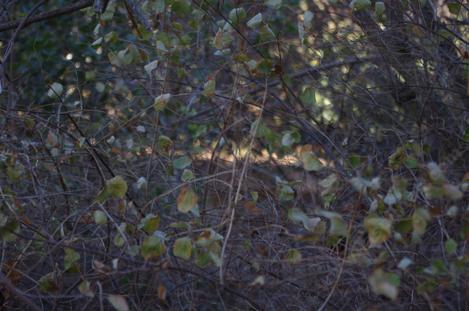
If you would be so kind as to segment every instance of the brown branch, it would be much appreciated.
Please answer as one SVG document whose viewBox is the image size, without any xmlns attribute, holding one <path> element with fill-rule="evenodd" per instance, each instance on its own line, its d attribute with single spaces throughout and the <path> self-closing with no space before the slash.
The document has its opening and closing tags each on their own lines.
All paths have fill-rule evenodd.
<svg viewBox="0 0 469 311">
<path fill-rule="evenodd" d="M 60 16 L 69 14 L 82 9 L 92 6 L 95 0 L 81 0 L 74 4 L 69 5 L 64 7 L 40 14 L 30 18 L 25 22 L 23 26 L 25 27 L 34 23 L 35 23 Z M 22 23 L 23 19 L 18 19 L 20 20 L 16 20 L 0 24 L 0 32 L 9 30 L 14 29 Z"/>
</svg>

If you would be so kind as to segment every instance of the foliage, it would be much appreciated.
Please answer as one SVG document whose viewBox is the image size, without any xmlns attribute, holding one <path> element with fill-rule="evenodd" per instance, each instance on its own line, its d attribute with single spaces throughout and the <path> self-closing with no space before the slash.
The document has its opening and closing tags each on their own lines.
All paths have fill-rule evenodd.
<svg viewBox="0 0 469 311">
<path fill-rule="evenodd" d="M 19 309 L 134 309 L 267 309 L 335 310 L 345 307 L 364 309 L 465 309 L 469 264 L 466 246 L 469 236 L 469 117 L 469 66 L 468 7 L 461 1 L 311 1 L 271 0 L 261 1 L 111 0 L 102 12 L 95 12 L 91 1 L 4 1 L 0 9 L 0 51 L 0 235 L 3 253 L 0 278 L 4 309 Z"/>
</svg>

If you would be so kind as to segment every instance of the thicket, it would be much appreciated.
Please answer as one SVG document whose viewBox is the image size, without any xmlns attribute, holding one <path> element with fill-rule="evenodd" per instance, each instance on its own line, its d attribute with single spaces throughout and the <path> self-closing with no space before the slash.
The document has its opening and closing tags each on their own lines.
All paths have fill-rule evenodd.
<svg viewBox="0 0 469 311">
<path fill-rule="evenodd" d="M 0 0 L 0 302 L 3 310 L 397 310 L 468 310 L 469 170 L 469 7 L 463 0 L 396 0 L 234 1 L 194 0 L 28 1 Z"/>
</svg>

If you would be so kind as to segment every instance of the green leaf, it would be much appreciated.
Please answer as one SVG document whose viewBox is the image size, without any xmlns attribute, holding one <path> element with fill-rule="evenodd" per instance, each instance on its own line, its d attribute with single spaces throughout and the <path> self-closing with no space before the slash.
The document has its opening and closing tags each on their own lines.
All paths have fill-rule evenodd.
<svg viewBox="0 0 469 311">
<path fill-rule="evenodd" d="M 204 247 L 208 247 L 215 243 L 215 242 L 223 240 L 223 237 L 212 229 L 210 228 L 206 229 L 200 233 L 195 242 L 197 246 Z"/>
<path fill-rule="evenodd" d="M 307 87 L 301 92 L 299 97 L 303 104 L 307 106 L 314 106 L 316 102 L 316 96 L 315 89 L 311 87 Z"/>
<path fill-rule="evenodd" d="M 125 244 L 125 240 L 121 233 L 119 232 L 117 232 L 114 237 L 113 241 L 114 245 L 120 248 L 124 246 Z"/>
<path fill-rule="evenodd" d="M 310 218 L 303 212 L 300 209 L 296 208 L 290 208 L 288 212 L 288 218 L 292 221 L 296 223 L 302 223 L 305 229 L 311 232 L 315 232 L 319 225 L 321 221 L 322 220 L 318 217 Z"/>
<path fill-rule="evenodd" d="M 287 147 L 292 145 L 295 141 L 293 136 L 291 132 L 288 132 L 284 134 L 282 138 L 282 145 Z"/>
<path fill-rule="evenodd" d="M 280 189 L 279 197 L 281 201 L 290 201 L 294 199 L 294 195 L 295 193 L 292 187 L 291 187 L 287 185 L 282 185 Z"/>
<path fill-rule="evenodd" d="M 80 260 L 80 254 L 74 250 L 70 248 L 65 248 L 64 265 L 65 271 L 69 270 L 70 268 L 74 267 L 75 263 L 79 260 Z"/>
<path fill-rule="evenodd" d="M 427 168 L 431 181 L 435 183 L 436 184 L 441 184 L 445 182 L 446 180 L 446 178 L 443 173 L 440 167 L 435 162 L 431 162 L 427 164 Z"/>
<path fill-rule="evenodd" d="M 398 268 L 402 270 L 406 270 L 413 262 L 409 257 L 406 257 L 402 258 L 398 265 Z"/>
<path fill-rule="evenodd" d="M 428 220 L 429 222 L 431 218 L 430 214 L 427 209 L 421 208 L 417 208 L 414 212 L 412 216 L 413 234 L 415 238 L 418 238 L 423 235 L 426 231 Z"/>
<path fill-rule="evenodd" d="M 50 88 L 47 93 L 48 96 L 52 98 L 56 98 L 56 97 L 61 95 L 63 93 L 64 89 L 63 85 L 57 82 L 54 82 L 50 87 Z"/>
<path fill-rule="evenodd" d="M 142 256 L 145 260 L 149 260 L 158 258 L 159 257 L 164 253 L 166 248 L 164 242 L 162 238 L 158 236 L 153 235 L 145 238 L 141 246 L 141 250 L 140 251 Z"/>
<path fill-rule="evenodd" d="M 329 233 L 332 236 L 339 236 L 346 237 L 348 234 L 348 227 L 346 223 L 343 219 L 341 215 L 337 213 L 323 210 L 320 210 L 315 213 L 321 216 L 328 218 L 330 222 Z"/>
<path fill-rule="evenodd" d="M 92 289 L 91 288 L 91 284 L 89 281 L 85 280 L 83 281 L 82 281 L 78 287 L 79 290 L 81 294 L 91 298 L 93 298 L 95 295 Z"/>
<path fill-rule="evenodd" d="M 448 184 L 443 185 L 443 189 L 445 196 L 454 201 L 455 201 L 459 200 L 463 198 L 463 193 L 457 186 L 450 184 L 446 183 Z"/>
<path fill-rule="evenodd" d="M 145 72 L 149 75 L 151 75 L 154 70 L 158 67 L 159 61 L 157 60 L 155 60 L 145 65 L 144 68 Z"/>
<path fill-rule="evenodd" d="M 194 179 L 194 177 L 195 177 L 193 172 L 192 171 L 188 169 L 184 169 L 184 170 L 181 176 L 181 180 L 184 182 L 186 182 Z"/>
<path fill-rule="evenodd" d="M 407 156 L 404 162 L 405 166 L 410 169 L 415 169 L 419 168 L 419 164 L 418 161 L 415 157 L 411 156 Z"/>
<path fill-rule="evenodd" d="M 243 9 L 245 8 L 235 8 L 231 10 L 229 14 L 229 18 L 232 23 L 236 25 L 242 22 L 246 19 L 247 15 L 245 10 Z"/>
<path fill-rule="evenodd" d="M 284 258 L 286 261 L 292 264 L 296 264 L 300 262 L 301 262 L 302 258 L 301 252 L 298 250 L 294 248 L 292 248 L 287 251 Z"/>
<path fill-rule="evenodd" d="M 108 220 L 106 215 L 103 211 L 99 210 L 95 210 L 93 214 L 94 220 L 96 224 L 102 225 L 106 224 Z"/>
<path fill-rule="evenodd" d="M 128 188 L 126 181 L 120 176 L 115 176 L 115 177 L 111 179 L 106 181 L 106 184 L 104 188 L 98 195 L 96 199 L 99 203 L 103 203 L 105 201 L 109 198 L 123 198 L 127 192 Z"/>
<path fill-rule="evenodd" d="M 57 273 L 55 272 L 51 272 L 41 277 L 38 282 L 39 288 L 42 291 L 47 293 L 54 292 L 58 291 L 59 288 L 57 282 Z"/>
<path fill-rule="evenodd" d="M 348 159 L 352 168 L 355 169 L 362 165 L 363 159 L 360 155 L 353 153 L 351 153 Z"/>
<path fill-rule="evenodd" d="M 311 11 L 307 10 L 303 15 L 304 26 L 305 30 L 310 30 L 312 27 L 312 23 L 314 16 L 314 15 Z M 315 99 L 314 100 L 315 102 Z"/>
<path fill-rule="evenodd" d="M 261 13 L 258 13 L 247 22 L 247 26 L 250 28 L 255 29 L 262 23 L 263 19 L 263 17 Z"/>
<path fill-rule="evenodd" d="M 123 198 L 127 192 L 128 188 L 126 181 L 120 176 L 116 176 L 106 182 L 106 190 L 111 198 Z"/>
<path fill-rule="evenodd" d="M 322 179 L 319 183 L 320 186 L 326 190 L 328 190 L 332 188 L 336 183 L 338 179 L 337 176 L 337 174 L 333 173 L 329 175 L 324 179 Z"/>
<path fill-rule="evenodd" d="M 371 4 L 371 1 L 369 0 L 352 0 L 350 4 L 350 7 L 355 10 L 362 10 L 370 8 Z"/>
<path fill-rule="evenodd" d="M 16 183 L 20 181 L 20 179 L 24 172 L 24 169 L 22 165 L 8 165 L 6 171 L 8 179 L 11 183 Z"/>
<path fill-rule="evenodd" d="M 196 207 L 198 201 L 198 197 L 196 193 L 189 187 L 184 187 L 180 192 L 177 198 L 177 208 L 180 212 L 185 213 L 189 212 L 190 211 L 194 208 Z"/>
<path fill-rule="evenodd" d="M 378 190 L 380 187 L 380 178 L 378 177 L 374 177 L 371 181 L 363 178 L 361 177 L 354 177 L 349 180 L 349 181 L 352 186 L 355 190 L 359 192 L 363 192 L 370 188 L 373 190 Z"/>
<path fill-rule="evenodd" d="M 301 158 L 303 165 L 303 166 L 306 171 L 319 171 L 322 167 L 322 165 L 318 158 L 314 153 L 310 152 L 307 152 L 303 153 Z"/>
<path fill-rule="evenodd" d="M 158 96 L 154 99 L 153 108 L 154 106 L 155 111 L 161 111 L 165 109 L 172 96 L 171 94 L 167 93 L 166 94 L 162 94 Z"/>
<path fill-rule="evenodd" d="M 392 224 L 390 220 L 380 217 L 370 216 L 365 219 L 364 226 L 368 232 L 368 236 L 370 241 L 372 245 L 380 244 L 389 239 L 391 235 L 392 231 Z"/>
<path fill-rule="evenodd" d="M 220 267 L 222 263 L 220 255 L 221 253 L 221 248 L 220 243 L 216 242 L 214 243 L 213 243 L 208 247 L 210 260 L 216 265 L 214 266 Z"/>
<path fill-rule="evenodd" d="M 380 18 L 384 15 L 385 11 L 385 7 L 384 2 L 380 1 L 379 1 L 375 3 L 375 13 L 376 17 Z"/>
<path fill-rule="evenodd" d="M 16 219 L 12 219 L 7 222 L 5 226 L 4 224 L 0 229 L 0 237 L 5 241 L 15 241 L 17 237 L 16 233 L 19 233 L 20 227 L 18 222 Z"/>
<path fill-rule="evenodd" d="M 463 136 L 463 140 L 467 143 L 469 143 L 469 127 L 467 128 L 466 128 L 464 133 Z"/>
<path fill-rule="evenodd" d="M 195 263 L 198 267 L 203 268 L 207 267 L 210 264 L 211 260 L 209 252 L 204 249 L 196 249 L 195 252 Z"/>
<path fill-rule="evenodd" d="M 454 240 L 450 238 L 445 243 L 445 250 L 447 254 L 448 255 L 452 255 L 456 253 L 457 249 L 457 242 Z"/>
<path fill-rule="evenodd" d="M 392 300 L 396 300 L 398 295 L 399 290 L 398 288 L 400 281 L 399 277 L 393 273 L 386 273 L 381 269 L 376 269 L 368 279 L 370 285 L 372 289 L 375 294 L 382 295 Z"/>
<path fill-rule="evenodd" d="M 282 4 L 282 0 L 266 0 L 265 3 L 266 5 L 271 7 L 275 9 L 279 9 L 280 8 Z"/>
<path fill-rule="evenodd" d="M 461 3 L 455 2 L 450 2 L 452 3 L 447 3 L 448 9 L 451 14 L 458 15 L 461 7 Z"/>
<path fill-rule="evenodd" d="M 172 1 L 168 1 L 171 6 L 171 10 L 179 16 L 182 17 L 186 16 L 190 14 L 192 10 L 190 2 L 186 0 L 170 0 Z"/>
<path fill-rule="evenodd" d="M 211 97 L 214 95 L 215 95 L 216 86 L 216 82 L 214 78 L 211 79 L 210 79 L 204 84 L 204 88 L 202 93 L 204 96 Z"/>
<path fill-rule="evenodd" d="M 173 145 L 173 141 L 168 137 L 164 135 L 162 135 L 158 137 L 158 139 L 157 143 L 158 149 L 166 154 L 168 154 L 170 150 Z"/>
<path fill-rule="evenodd" d="M 110 304 L 118 311 L 129 311 L 130 309 L 128 304 L 125 298 L 121 295 L 108 295 L 107 299 Z"/>
<path fill-rule="evenodd" d="M 183 169 L 191 165 L 192 161 L 190 157 L 186 156 L 182 156 L 182 157 L 177 158 L 173 160 L 173 164 L 174 168 L 179 169 Z"/>
<path fill-rule="evenodd" d="M 139 229 L 143 229 L 147 234 L 152 234 L 158 229 L 160 222 L 160 217 L 157 215 L 151 214 L 147 214 L 141 221 L 138 227 Z"/>
<path fill-rule="evenodd" d="M 304 46 L 305 40 L 305 35 L 306 31 L 305 30 L 304 21 L 298 20 L 297 26 L 298 28 L 298 35 L 301 45 Z M 300 98 L 301 100 L 301 96 L 300 94 Z"/>
<path fill-rule="evenodd" d="M 175 242 L 173 248 L 173 252 L 175 256 L 181 258 L 185 260 L 189 260 L 191 258 L 192 252 L 192 243 L 191 239 L 187 237 L 182 237 L 184 238 L 178 238 Z"/>
<path fill-rule="evenodd" d="M 220 50 L 223 49 L 223 34 L 225 32 L 221 29 L 219 29 L 215 35 L 214 39 L 213 40 L 213 45 L 215 48 Z"/>
</svg>

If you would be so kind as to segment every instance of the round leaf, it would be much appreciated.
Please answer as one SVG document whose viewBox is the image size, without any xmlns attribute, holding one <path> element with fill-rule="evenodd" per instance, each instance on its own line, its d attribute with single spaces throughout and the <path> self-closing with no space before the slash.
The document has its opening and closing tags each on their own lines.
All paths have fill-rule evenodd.
<svg viewBox="0 0 469 311">
<path fill-rule="evenodd" d="M 189 187 L 184 187 L 179 194 L 177 198 L 177 207 L 179 211 L 183 213 L 187 213 L 196 207 L 198 201 L 198 197 L 196 193 Z"/>
<path fill-rule="evenodd" d="M 181 258 L 185 260 L 189 260 L 191 258 L 192 252 L 192 244 L 191 239 L 187 237 L 183 237 L 176 240 L 173 247 L 173 252 L 175 256 Z"/>
</svg>

